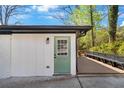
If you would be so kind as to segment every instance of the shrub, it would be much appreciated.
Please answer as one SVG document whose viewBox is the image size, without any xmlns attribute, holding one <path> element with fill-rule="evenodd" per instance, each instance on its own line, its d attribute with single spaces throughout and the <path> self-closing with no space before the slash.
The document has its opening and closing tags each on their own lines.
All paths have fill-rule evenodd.
<svg viewBox="0 0 124 93">
<path fill-rule="evenodd" d="M 90 51 L 98 52 L 102 53 L 111 54 L 120 54 L 120 52 L 122 52 L 123 48 L 122 50 L 118 51 L 121 45 L 123 45 L 122 47 L 124 48 L 124 43 L 122 44 L 122 42 L 116 42 L 114 43 L 106 43 L 102 44 L 99 46 L 94 47 L 90 48 Z M 124 52 L 124 51 L 123 50 L 123 52 Z M 121 54 L 122 54 L 123 53 L 121 53 Z"/>
<path fill-rule="evenodd" d="M 119 48 L 118 50 L 118 54 L 122 56 L 124 56 L 124 41 Z"/>
<path fill-rule="evenodd" d="M 90 51 L 98 52 L 100 50 L 99 47 L 94 47 L 90 48 Z"/>
</svg>

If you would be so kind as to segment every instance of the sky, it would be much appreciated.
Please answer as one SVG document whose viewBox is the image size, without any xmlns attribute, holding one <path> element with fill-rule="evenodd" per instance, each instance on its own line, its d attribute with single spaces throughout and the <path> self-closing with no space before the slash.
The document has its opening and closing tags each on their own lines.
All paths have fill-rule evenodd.
<svg viewBox="0 0 124 93">
<path fill-rule="evenodd" d="M 65 25 L 62 20 L 55 18 L 57 16 L 63 17 L 62 18 L 67 16 L 66 13 L 66 12 L 60 10 L 59 8 L 63 6 L 61 5 L 41 5 L 37 6 L 35 5 L 29 6 L 30 5 L 24 7 L 26 8 L 22 9 L 23 13 L 24 14 L 19 15 L 21 14 L 14 16 L 14 17 L 10 19 L 9 23 L 12 24 L 17 23 L 15 24 L 22 25 Z M 124 26 L 124 6 L 119 6 L 119 14 L 121 14 L 118 19 L 118 26 Z M 103 12 L 106 13 L 107 13 L 107 9 L 106 8 L 102 8 L 104 7 L 100 5 L 98 6 L 97 7 L 98 10 Z M 101 20 L 101 24 L 105 26 L 107 26 L 107 16 L 102 22 Z M 74 7 L 73 5 L 72 7 Z"/>
<path fill-rule="evenodd" d="M 60 7 L 56 5 L 57 6 L 53 5 L 55 6 L 45 6 L 47 5 L 43 6 L 43 5 L 38 6 L 32 5 L 34 6 L 25 6 L 27 7 L 23 10 L 24 14 L 18 15 L 13 18 L 10 20 L 10 24 L 14 24 L 12 23 L 18 21 L 20 21 L 16 23 L 20 24 L 25 25 L 64 25 L 63 22 L 60 22 L 62 21 L 53 17 L 55 15 L 59 15 L 64 16 L 64 13 L 60 11 L 58 11 L 56 10 Z M 15 20 L 16 18 L 16 21 Z"/>
</svg>

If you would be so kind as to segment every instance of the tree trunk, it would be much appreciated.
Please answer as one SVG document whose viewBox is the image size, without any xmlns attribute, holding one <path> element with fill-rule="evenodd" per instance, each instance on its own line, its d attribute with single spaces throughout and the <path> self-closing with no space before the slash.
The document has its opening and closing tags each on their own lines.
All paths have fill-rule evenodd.
<svg viewBox="0 0 124 93">
<path fill-rule="evenodd" d="M 94 37 L 94 28 L 92 26 L 91 33 L 91 43 L 92 47 L 95 46 Z M 91 25 L 94 26 L 94 23 L 93 20 L 94 22 L 93 17 L 93 8 L 91 4 L 90 7 L 90 15 L 91 21 Z"/>
<path fill-rule="evenodd" d="M 109 15 L 108 13 L 109 17 L 108 15 L 109 23 L 109 32 L 108 30 L 109 34 L 109 42 L 112 43 L 115 41 L 116 41 L 116 34 L 117 26 L 118 12 L 118 5 L 110 5 L 109 8 Z"/>
</svg>

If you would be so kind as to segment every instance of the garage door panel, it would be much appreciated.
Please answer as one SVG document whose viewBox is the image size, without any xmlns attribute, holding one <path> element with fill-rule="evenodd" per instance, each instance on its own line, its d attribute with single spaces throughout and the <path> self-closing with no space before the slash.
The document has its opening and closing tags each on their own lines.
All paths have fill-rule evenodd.
<svg viewBox="0 0 124 93">
<path fill-rule="evenodd" d="M 29 34 L 16 34 L 12 36 L 12 76 L 52 76 L 54 67 L 53 65 L 54 63 L 53 55 L 54 57 L 54 41 L 53 36 L 42 34 L 33 34 L 35 35 Z M 50 40 L 48 45 L 46 42 L 46 38 L 48 38 L 48 36 Z"/>
<path fill-rule="evenodd" d="M 12 74 L 16 76 L 16 75 L 19 76 L 30 76 L 35 75 L 36 56 L 35 51 L 36 48 L 35 43 L 37 43 L 33 41 L 36 39 L 31 36 L 30 38 L 30 35 L 22 35 L 24 36 L 20 35 L 15 35 L 17 36 L 13 36 L 12 43 L 13 44 L 12 48 L 13 46 L 12 51 L 13 51 L 12 54 L 13 52 L 12 57 L 13 55 L 12 60 Z"/>
</svg>

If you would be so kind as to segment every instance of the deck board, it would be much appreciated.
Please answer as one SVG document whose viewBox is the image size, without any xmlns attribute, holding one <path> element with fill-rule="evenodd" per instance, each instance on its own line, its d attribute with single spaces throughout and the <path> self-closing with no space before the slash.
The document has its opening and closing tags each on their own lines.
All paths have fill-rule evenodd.
<svg viewBox="0 0 124 93">
<path fill-rule="evenodd" d="M 113 73 L 117 74 L 118 72 L 114 70 L 103 65 L 97 63 L 93 61 L 88 59 L 84 56 L 85 57 L 80 57 L 78 60 L 78 73 L 81 74 L 89 74 L 87 73 L 92 74 L 98 74 L 98 73 L 102 74 L 106 74 L 110 73 L 113 74 Z"/>
</svg>

